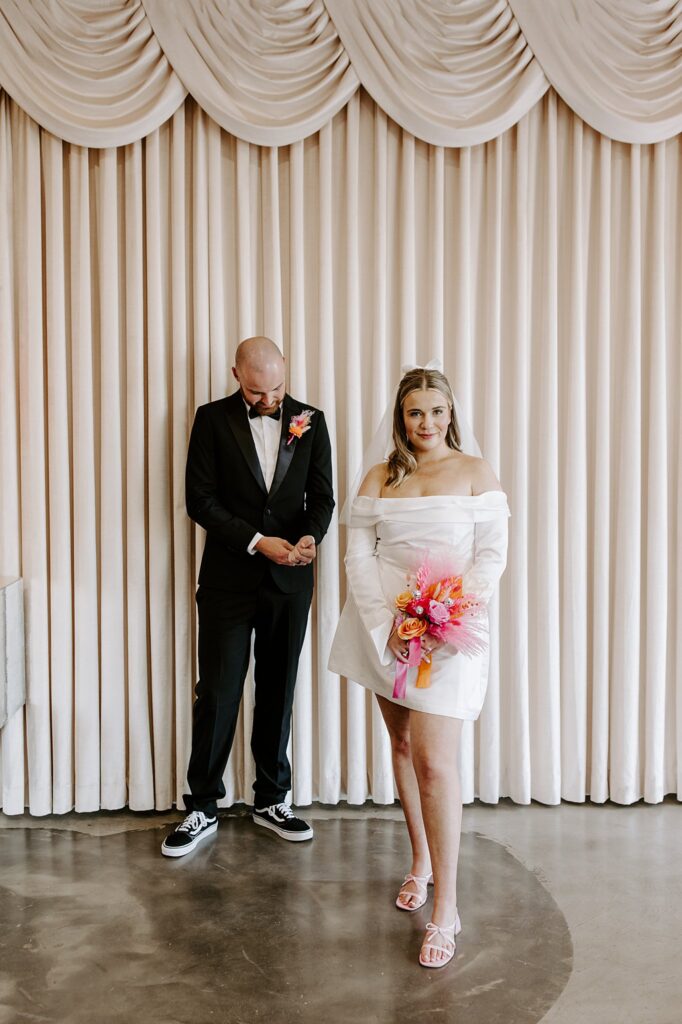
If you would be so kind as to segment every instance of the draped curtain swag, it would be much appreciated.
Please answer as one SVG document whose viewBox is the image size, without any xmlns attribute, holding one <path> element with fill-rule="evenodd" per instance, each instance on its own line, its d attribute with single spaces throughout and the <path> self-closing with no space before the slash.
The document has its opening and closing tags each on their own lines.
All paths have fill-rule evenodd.
<svg viewBox="0 0 682 1024">
<path fill-rule="evenodd" d="M 672 0 L 371 0 L 109 0 L 0 0 L 0 86 L 41 125 L 63 140 L 90 147 L 126 146 L 159 127 L 183 102 L 186 90 L 221 127 L 245 141 L 267 146 L 286 145 L 308 137 L 330 121 L 361 85 L 393 120 L 416 137 L 434 145 L 466 147 L 491 140 L 525 116 L 551 85 L 581 118 L 605 136 L 630 143 L 652 143 L 674 137 L 682 128 L 682 8 Z"/>
<path fill-rule="evenodd" d="M 612 139 L 632 143 L 656 143 L 682 132 L 682 4 L 668 0 L 541 0 L 512 0 L 512 7 L 530 47 L 540 62 L 546 77 L 562 98 L 580 117 L 598 131 Z"/>
<path fill-rule="evenodd" d="M 26 596 L 27 704 L 0 729 L 0 802 L 7 813 L 166 807 L 181 800 L 189 751 L 196 642 L 194 588 L 203 535 L 185 516 L 183 477 L 189 431 L 196 406 L 227 393 L 236 342 L 249 334 L 266 333 L 284 345 L 291 392 L 325 409 L 332 437 L 339 504 L 404 364 L 440 356 L 511 504 L 509 567 L 491 607 L 491 677 L 482 718 L 463 729 L 462 777 L 464 799 L 657 801 L 682 789 L 682 430 L 681 387 L 682 276 L 679 3 L 560 0 L 229 1 L 0 0 L 0 574 L 23 576 Z M 395 799 L 389 743 L 377 707 L 364 689 L 328 673 L 327 656 L 344 594 L 344 534 L 335 521 L 319 552 L 315 600 L 297 687 L 291 747 L 296 803 Z M 249 746 L 254 681 L 249 674 L 234 750 L 226 774 L 227 803 L 249 798 L 253 769 Z"/>
<path fill-rule="evenodd" d="M 182 69 L 181 78 L 194 99 L 221 127 L 242 139 L 259 145 L 285 145 L 309 136 L 330 120 L 350 99 L 360 82 L 322 0 L 254 4 L 241 0 L 236 3 L 221 3 L 217 0 L 149 0 L 144 4 L 155 33 L 172 65 Z"/>
<path fill-rule="evenodd" d="M 547 90 L 549 84 L 526 42 L 506 0 L 465 0 L 459 3 L 425 0 L 397 3 L 393 0 L 325 0 L 363 87 L 393 120 L 418 138 L 438 146 L 469 146 L 489 141 L 513 125 L 531 109 Z"/>
<path fill-rule="evenodd" d="M 113 3 L 49 0 L 2 0 L 0 11 L 0 84 L 16 103 L 56 137 L 82 146 L 105 147 L 129 144 L 149 134 L 167 120 L 185 100 L 186 91 L 160 47 L 140 0 L 117 0 Z"/>
</svg>

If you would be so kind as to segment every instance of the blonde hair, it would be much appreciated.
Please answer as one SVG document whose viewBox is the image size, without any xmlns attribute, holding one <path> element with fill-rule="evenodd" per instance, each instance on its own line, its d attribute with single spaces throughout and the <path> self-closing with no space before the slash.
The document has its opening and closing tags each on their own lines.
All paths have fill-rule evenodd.
<svg viewBox="0 0 682 1024">
<path fill-rule="evenodd" d="M 393 428 L 392 432 L 394 448 L 387 460 L 387 472 L 384 486 L 397 487 L 417 469 L 417 461 L 408 443 L 403 414 L 403 404 L 408 395 L 415 391 L 426 390 L 436 390 L 444 396 L 450 408 L 450 421 L 446 435 L 446 444 L 453 450 L 461 451 L 461 440 L 455 413 L 454 397 L 448 380 L 441 372 L 433 369 L 415 368 L 405 373 L 398 387 L 393 416 Z"/>
</svg>

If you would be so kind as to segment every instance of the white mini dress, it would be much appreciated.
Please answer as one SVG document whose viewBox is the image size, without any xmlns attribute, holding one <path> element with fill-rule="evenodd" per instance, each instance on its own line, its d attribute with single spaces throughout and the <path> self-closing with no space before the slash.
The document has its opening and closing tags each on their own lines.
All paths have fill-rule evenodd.
<svg viewBox="0 0 682 1024">
<path fill-rule="evenodd" d="M 346 566 L 348 581 L 348 596 L 332 644 L 329 669 L 392 700 L 396 661 L 387 644 L 395 617 L 395 597 L 407 588 L 407 578 L 428 555 L 435 566 L 441 564 L 463 577 L 463 593 L 471 593 L 487 604 L 506 565 L 509 510 L 506 495 L 500 490 L 469 496 L 448 495 L 406 498 L 383 498 L 357 497 L 352 504 Z M 409 668 L 406 697 L 394 702 L 411 709 L 466 720 L 476 720 L 482 708 L 488 680 L 489 650 L 470 658 L 445 645 L 433 653 L 430 688 L 416 689 L 417 668 Z"/>
</svg>

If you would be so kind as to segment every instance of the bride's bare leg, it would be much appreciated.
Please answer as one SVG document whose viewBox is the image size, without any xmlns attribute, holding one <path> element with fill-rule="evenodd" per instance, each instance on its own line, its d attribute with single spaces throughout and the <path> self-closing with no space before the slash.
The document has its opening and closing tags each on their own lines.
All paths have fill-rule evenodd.
<svg viewBox="0 0 682 1024">
<path fill-rule="evenodd" d="M 455 922 L 457 902 L 456 882 L 462 818 L 462 804 L 459 771 L 459 754 L 462 720 L 412 711 L 410 718 L 410 732 L 412 755 L 421 801 L 421 808 L 431 859 L 434 881 L 434 905 L 431 919 L 435 925 L 448 926 Z M 429 959 L 433 962 L 446 958 L 437 950 L 432 950 Z M 430 941 L 437 946 L 443 945 L 438 936 Z"/>
<path fill-rule="evenodd" d="M 378 695 L 377 699 L 383 718 L 388 730 L 391 743 L 393 768 L 400 800 L 405 817 L 412 848 L 412 864 L 410 870 L 413 875 L 424 876 L 430 875 L 431 863 L 422 814 L 419 790 L 412 760 L 410 736 L 410 711 Z M 405 887 L 408 893 L 416 889 L 414 883 L 408 882 Z M 408 898 L 402 900 L 407 907 L 411 906 L 413 901 Z"/>
</svg>

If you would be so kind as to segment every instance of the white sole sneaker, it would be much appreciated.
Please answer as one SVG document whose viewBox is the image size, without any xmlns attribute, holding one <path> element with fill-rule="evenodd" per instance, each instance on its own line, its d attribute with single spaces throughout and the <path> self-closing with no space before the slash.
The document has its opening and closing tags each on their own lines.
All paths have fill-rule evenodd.
<svg viewBox="0 0 682 1024">
<path fill-rule="evenodd" d="M 281 828 L 275 823 L 254 814 L 252 816 L 254 823 L 271 830 L 285 840 L 293 842 L 299 842 L 308 840 L 313 838 L 313 829 L 309 827 L 306 831 L 296 832 L 292 832 Z"/>
<path fill-rule="evenodd" d="M 216 821 L 203 830 L 189 843 L 180 847 L 167 847 L 165 839 L 160 850 L 164 856 L 176 858 L 184 856 L 190 853 L 205 839 L 217 831 L 218 826 L 218 822 Z"/>
</svg>

